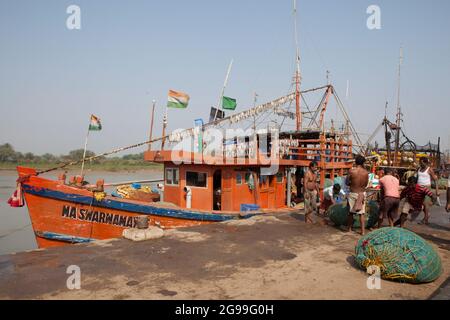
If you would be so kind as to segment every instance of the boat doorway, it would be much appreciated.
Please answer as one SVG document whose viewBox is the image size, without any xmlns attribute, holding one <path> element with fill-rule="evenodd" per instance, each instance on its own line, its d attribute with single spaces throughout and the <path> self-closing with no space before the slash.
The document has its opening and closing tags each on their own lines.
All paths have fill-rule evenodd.
<svg viewBox="0 0 450 320">
<path fill-rule="evenodd" d="M 222 171 L 220 170 L 216 170 L 213 175 L 213 210 L 221 210 L 222 208 Z"/>
</svg>

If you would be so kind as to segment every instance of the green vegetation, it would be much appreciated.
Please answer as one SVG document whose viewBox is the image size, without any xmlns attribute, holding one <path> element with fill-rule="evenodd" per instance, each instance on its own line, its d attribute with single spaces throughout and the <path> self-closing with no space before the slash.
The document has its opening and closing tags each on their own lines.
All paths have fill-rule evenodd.
<svg viewBox="0 0 450 320">
<path fill-rule="evenodd" d="M 18 166 L 27 166 L 40 169 L 48 169 L 65 163 L 82 159 L 84 149 L 71 150 L 67 155 L 59 155 L 59 156 L 48 153 L 41 155 L 36 155 L 30 152 L 24 153 L 16 152 L 11 144 L 7 143 L 0 146 L 0 169 L 7 169 L 14 170 Z M 101 157 L 92 161 L 87 161 L 85 164 L 85 169 L 110 171 L 137 170 L 163 168 L 160 164 L 151 163 L 144 161 L 144 156 L 142 152 L 138 154 L 128 154 L 121 157 Z M 86 153 L 86 157 L 96 156 L 94 152 L 87 150 Z"/>
</svg>

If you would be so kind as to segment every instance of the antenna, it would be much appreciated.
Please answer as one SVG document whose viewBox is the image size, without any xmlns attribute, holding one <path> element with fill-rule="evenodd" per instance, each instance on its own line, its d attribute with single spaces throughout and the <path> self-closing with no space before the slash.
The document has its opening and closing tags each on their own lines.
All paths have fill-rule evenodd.
<svg viewBox="0 0 450 320">
<path fill-rule="evenodd" d="M 297 11 L 296 0 L 293 0 L 293 4 L 294 26 L 294 32 L 296 51 L 296 64 L 295 81 L 296 89 L 295 87 L 296 97 L 296 130 L 299 131 L 301 130 L 301 123 L 300 98 L 300 84 L 301 80 L 300 69 L 300 54 L 298 41 L 297 24 Z"/>
<path fill-rule="evenodd" d="M 397 101 L 397 107 L 400 108 L 400 88 L 401 72 L 401 68 L 403 60 L 403 47 L 400 47 L 399 61 L 398 70 L 398 84 Z"/>
<path fill-rule="evenodd" d="M 296 68 L 297 72 L 300 72 L 300 62 L 299 45 L 298 41 L 297 22 L 297 15 L 296 0 L 293 0 L 293 6 L 294 24 L 294 36 L 296 51 Z"/>
<path fill-rule="evenodd" d="M 403 48 L 401 45 L 400 50 L 399 56 L 398 75 L 398 81 L 397 102 L 397 109 L 396 130 L 395 146 L 394 161 L 394 165 L 396 164 L 397 158 L 397 154 L 399 149 L 400 129 L 401 125 L 402 117 L 400 102 L 400 95 L 401 73 L 401 68 L 403 60 Z"/>
<path fill-rule="evenodd" d="M 387 119 L 387 115 L 388 101 L 386 101 L 385 106 L 385 119 Z"/>
<path fill-rule="evenodd" d="M 346 100 L 350 99 L 349 98 L 349 80 L 347 80 L 346 91 Z"/>
</svg>

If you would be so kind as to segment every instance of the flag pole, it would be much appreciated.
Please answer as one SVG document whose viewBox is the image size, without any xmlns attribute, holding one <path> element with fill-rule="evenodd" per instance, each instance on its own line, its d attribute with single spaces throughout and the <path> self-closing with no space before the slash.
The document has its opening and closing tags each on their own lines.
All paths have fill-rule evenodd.
<svg viewBox="0 0 450 320">
<path fill-rule="evenodd" d="M 83 154 L 83 158 L 82 163 L 81 172 L 80 176 L 83 177 L 83 173 L 85 160 L 86 153 L 88 140 L 90 130 L 90 126 L 89 125 L 85 141 L 84 151 Z"/>
<path fill-rule="evenodd" d="M 232 65 L 233 63 L 233 59 L 232 59 L 229 65 L 222 89 L 220 94 L 218 103 L 214 118 L 214 122 L 216 120 L 218 112 L 222 105 L 222 101 L 224 94 L 225 88 L 226 88 L 230 72 L 231 72 Z"/>
<path fill-rule="evenodd" d="M 149 141 L 153 140 L 152 139 L 153 126 L 154 120 L 154 114 L 156 102 L 156 100 L 153 100 L 152 114 L 151 119 L 150 130 L 149 137 Z M 151 149 L 151 143 L 149 143 L 148 148 L 149 152 Z"/>
<path fill-rule="evenodd" d="M 165 113 L 163 117 L 163 122 L 162 135 L 161 146 L 161 150 L 164 150 L 165 140 L 166 129 L 168 121 L 168 109 L 167 104 L 165 108 Z"/>
</svg>

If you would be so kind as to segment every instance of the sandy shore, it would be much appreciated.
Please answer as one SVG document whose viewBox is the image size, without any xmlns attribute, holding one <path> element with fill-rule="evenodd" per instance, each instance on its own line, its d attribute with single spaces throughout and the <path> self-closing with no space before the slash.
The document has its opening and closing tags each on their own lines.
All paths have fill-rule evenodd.
<svg viewBox="0 0 450 320">
<path fill-rule="evenodd" d="M 210 299 L 427 299 L 434 296 L 440 286 L 448 281 L 450 274 L 450 228 L 434 224 L 427 226 L 408 224 L 410 228 L 433 244 L 441 257 L 443 266 L 443 274 L 433 283 L 415 285 L 382 280 L 381 289 L 369 290 L 367 284 L 368 275 L 356 266 L 353 257 L 355 244 L 359 238 L 358 233 L 345 233 L 334 227 L 325 225 L 305 225 L 302 214 L 283 214 L 170 231 L 162 238 L 150 241 L 136 242 L 122 239 L 86 245 L 76 245 L 5 256 L 0 256 L 0 298 L 6 299 Z M 69 265 L 78 265 L 81 269 L 82 281 L 80 290 L 68 290 L 66 286 L 67 275 L 66 270 Z"/>
</svg>

